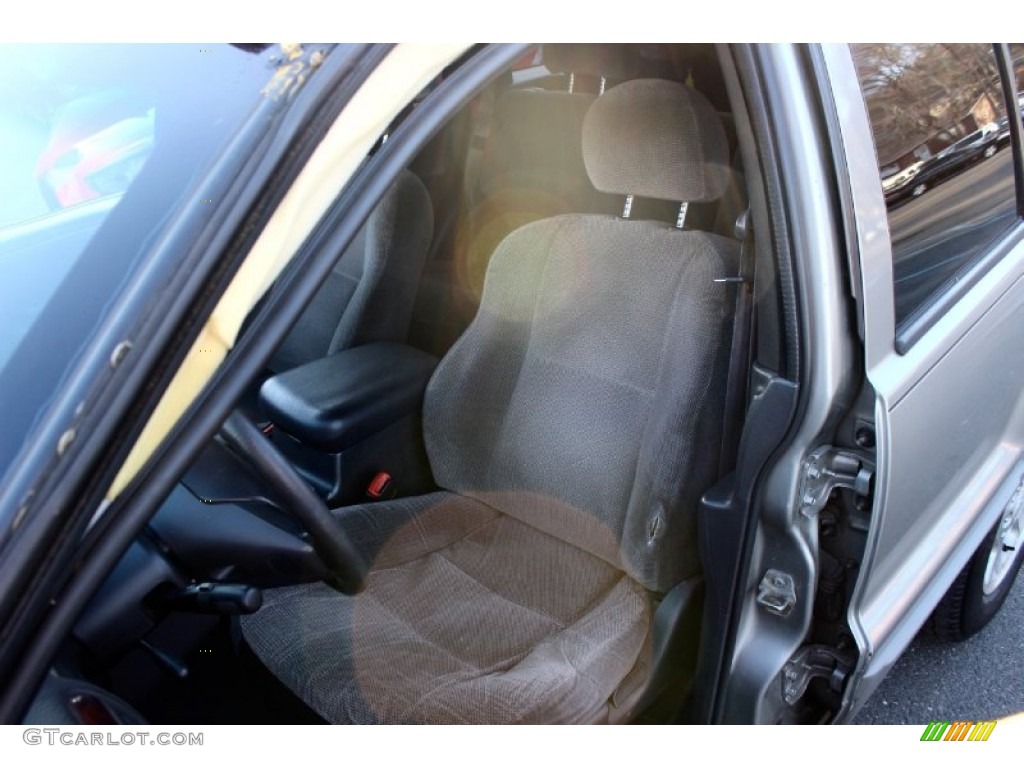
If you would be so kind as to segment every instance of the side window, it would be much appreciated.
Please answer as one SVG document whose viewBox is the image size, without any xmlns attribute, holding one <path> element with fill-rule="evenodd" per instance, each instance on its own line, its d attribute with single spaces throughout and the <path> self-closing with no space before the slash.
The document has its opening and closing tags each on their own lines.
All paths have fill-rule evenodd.
<svg viewBox="0 0 1024 768">
<path fill-rule="evenodd" d="M 984 252 L 1016 219 L 1014 166 L 1009 124 L 995 50 L 986 44 L 860 44 L 851 46 L 872 127 L 893 247 L 895 319 L 898 325 L 955 280 L 962 269 Z"/>
</svg>

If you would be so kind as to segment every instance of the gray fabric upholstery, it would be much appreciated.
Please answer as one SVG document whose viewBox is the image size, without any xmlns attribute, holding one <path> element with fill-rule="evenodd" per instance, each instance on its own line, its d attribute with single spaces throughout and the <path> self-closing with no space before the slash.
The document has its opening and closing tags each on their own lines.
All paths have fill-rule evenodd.
<svg viewBox="0 0 1024 768">
<path fill-rule="evenodd" d="M 723 193 L 727 181 L 729 160 L 727 140 L 720 118 L 704 95 L 687 86 L 663 80 L 634 80 L 612 88 L 596 101 L 584 120 L 582 136 L 584 161 L 593 185 L 600 191 L 676 201 L 703 202 L 715 200 Z"/>
<path fill-rule="evenodd" d="M 504 240 L 489 264 L 480 310 L 465 333 L 438 366 L 424 396 L 425 444 L 435 479 L 447 492 L 338 510 L 339 520 L 372 565 L 364 593 L 349 599 L 320 584 L 270 590 L 259 613 L 241 619 L 246 639 L 266 665 L 314 709 L 333 722 L 592 722 L 608 719 L 612 703 L 641 689 L 645 677 L 655 596 L 697 572 L 695 516 L 699 496 L 717 477 L 734 294 L 732 284 L 713 280 L 737 274 L 737 244 L 713 235 L 599 215 L 565 215 L 522 226 Z M 664 155 L 677 166 L 657 173 L 679 174 L 693 158 L 678 152 Z"/>
<path fill-rule="evenodd" d="M 268 668 L 316 711 L 332 722 L 592 722 L 606 719 L 610 700 L 633 670 L 643 670 L 651 620 L 650 590 L 664 590 L 696 570 L 694 515 L 699 494 L 713 481 L 717 461 L 731 301 L 729 286 L 712 280 L 736 272 L 731 244 L 714 236 L 607 217 L 565 216 L 521 228 L 503 243 L 490 267 L 481 311 L 434 375 L 427 392 L 424 418 L 429 457 L 439 484 L 458 491 L 342 509 L 337 513 L 355 544 L 373 564 L 364 593 L 347 598 L 320 584 L 267 591 L 261 611 L 241 621 L 246 639 Z"/>
<path fill-rule="evenodd" d="M 439 486 L 473 497 L 623 568 L 648 589 L 665 589 L 697 571 L 693 516 L 699 495 L 714 481 L 733 297 L 730 286 L 712 280 L 736 273 L 736 244 L 705 233 L 682 231 L 652 222 L 634 222 L 599 216 L 565 216 L 533 223 L 508 236 L 492 259 L 481 307 L 470 327 L 440 364 L 429 385 L 424 405 L 424 431 L 432 468 Z"/>
<path fill-rule="evenodd" d="M 561 198 L 565 195 L 594 194 L 583 161 L 581 142 L 583 119 L 596 97 L 590 94 L 535 90 L 507 90 L 499 99 L 495 108 L 494 128 L 481 169 L 480 187 L 482 195 L 492 194 L 508 186 L 528 187 L 530 192 L 563 204 Z"/>
<path fill-rule="evenodd" d="M 327 720 L 338 723 L 514 723 L 589 722 L 602 719 L 611 696 L 641 655 L 651 614 L 650 599 L 633 581 L 602 561 L 472 499 L 441 493 L 410 499 L 343 509 L 338 514 L 350 536 L 375 556 L 365 591 L 354 597 L 345 597 L 323 585 L 306 585 L 269 591 L 258 614 L 241 618 L 245 638 L 261 659 L 281 680 Z"/>
<path fill-rule="evenodd" d="M 404 172 L 385 195 L 351 244 L 340 257 L 331 273 L 273 357 L 269 367 L 275 372 L 282 372 L 343 349 L 378 341 L 404 341 L 408 331 L 414 299 L 432 236 L 433 212 L 429 196 L 422 183 L 411 172 Z"/>
</svg>

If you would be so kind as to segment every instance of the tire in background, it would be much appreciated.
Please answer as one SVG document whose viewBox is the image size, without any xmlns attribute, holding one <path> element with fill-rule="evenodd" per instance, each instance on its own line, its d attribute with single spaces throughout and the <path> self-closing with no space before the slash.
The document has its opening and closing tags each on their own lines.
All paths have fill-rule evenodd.
<svg viewBox="0 0 1024 768">
<path fill-rule="evenodd" d="M 997 585 L 986 594 L 984 588 L 986 567 L 1005 519 L 1001 518 L 985 538 L 933 612 L 932 620 L 935 633 L 941 639 L 949 641 L 964 641 L 980 631 L 998 612 L 1005 600 L 1024 561 L 1024 546 L 1017 545 L 1012 563 Z"/>
</svg>

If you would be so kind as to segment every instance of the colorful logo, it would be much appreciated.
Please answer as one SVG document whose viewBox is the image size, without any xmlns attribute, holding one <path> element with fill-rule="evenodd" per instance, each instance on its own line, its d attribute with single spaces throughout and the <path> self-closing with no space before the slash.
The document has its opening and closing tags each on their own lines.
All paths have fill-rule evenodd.
<svg viewBox="0 0 1024 768">
<path fill-rule="evenodd" d="M 996 725 L 996 721 L 956 721 L 952 722 L 946 721 L 932 721 L 927 726 L 920 740 L 925 741 L 987 741 Z"/>
</svg>

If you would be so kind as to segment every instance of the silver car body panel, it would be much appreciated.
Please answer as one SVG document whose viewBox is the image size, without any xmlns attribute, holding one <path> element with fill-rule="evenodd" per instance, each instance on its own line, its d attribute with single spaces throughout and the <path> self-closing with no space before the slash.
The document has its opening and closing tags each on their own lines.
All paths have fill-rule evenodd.
<svg viewBox="0 0 1024 768">
<path fill-rule="evenodd" d="M 802 644 L 810 626 L 814 592 L 817 581 L 817 521 L 800 513 L 799 490 L 805 458 L 834 426 L 841 408 L 851 397 L 850 371 L 856 350 L 853 341 L 857 332 L 849 323 L 843 266 L 843 252 L 833 220 L 826 144 L 810 105 L 816 101 L 797 45 L 768 45 L 760 47 L 764 80 L 770 96 L 772 130 L 776 138 L 797 277 L 805 366 L 803 380 L 803 410 L 798 428 L 781 456 L 776 460 L 764 485 L 762 506 L 751 553 L 746 590 L 730 670 L 720 695 L 720 721 L 730 723 L 773 723 L 782 706 L 782 668 Z M 792 576 L 796 586 L 796 605 L 787 616 L 773 615 L 755 603 L 759 583 L 766 572 L 773 569 Z"/>
<path fill-rule="evenodd" d="M 904 353 L 896 352 L 892 256 L 888 223 L 869 120 L 850 50 L 846 45 L 823 45 L 822 50 L 828 84 L 838 116 L 838 137 L 848 175 L 848 197 L 855 221 L 847 223 L 856 234 L 860 271 L 851 278 L 859 283 L 862 302 L 866 377 L 876 393 L 877 471 L 871 524 L 861 572 L 847 616 L 861 653 L 851 685 L 847 687 L 841 720 L 848 717 L 865 701 L 910 642 L 996 520 L 1024 473 L 1024 254 L 1019 222 L 993 248 L 1002 250 L 1001 258 Z"/>
</svg>

